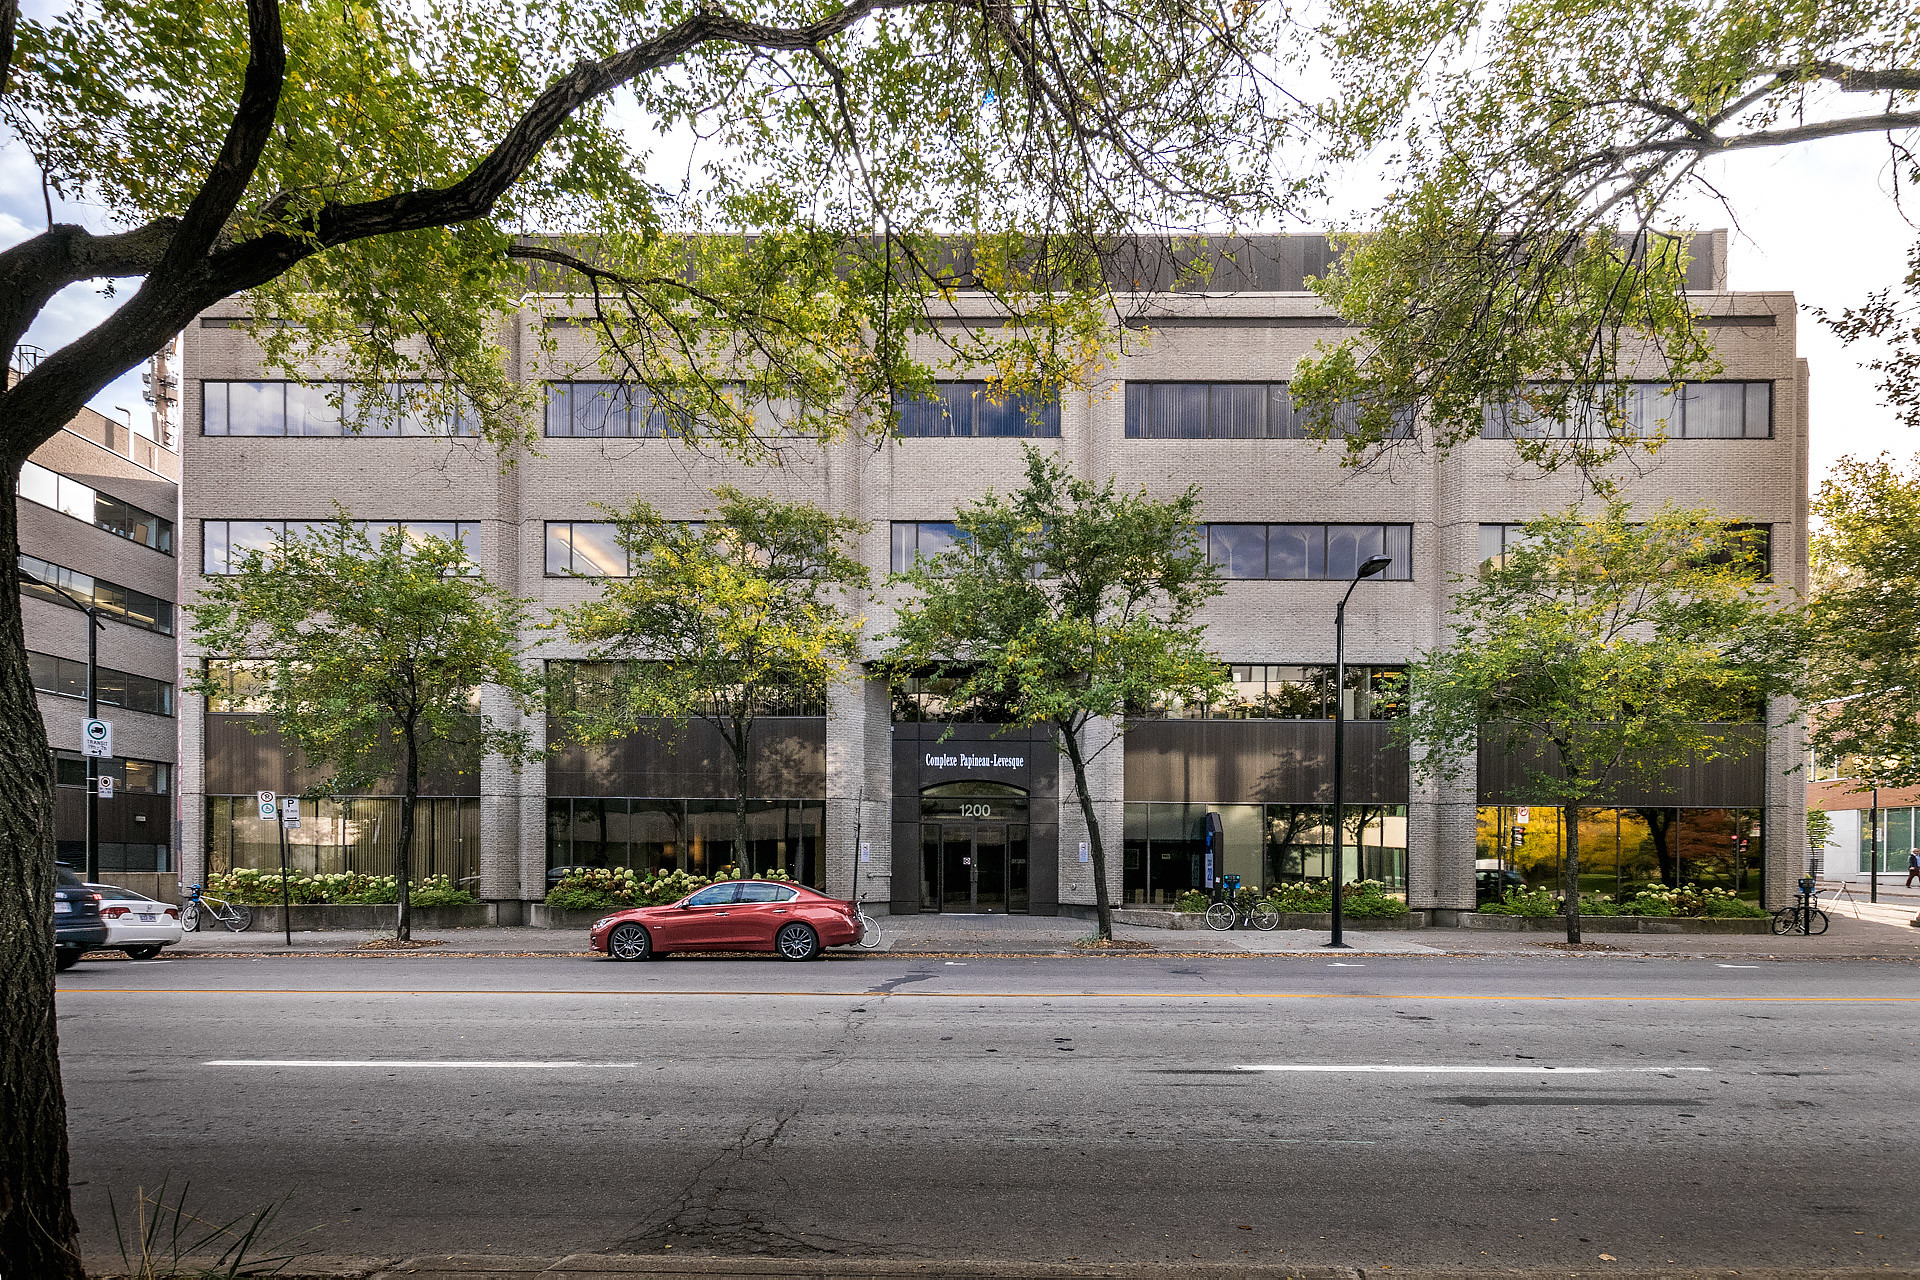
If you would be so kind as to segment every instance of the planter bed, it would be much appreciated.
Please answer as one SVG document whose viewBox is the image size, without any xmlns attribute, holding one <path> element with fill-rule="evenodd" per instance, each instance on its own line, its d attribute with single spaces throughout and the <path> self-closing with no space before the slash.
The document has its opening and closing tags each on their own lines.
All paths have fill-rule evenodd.
<svg viewBox="0 0 1920 1280">
<path fill-rule="evenodd" d="M 1763 935 L 1770 931 L 1770 918 L 1694 918 L 1620 915 L 1616 916 L 1582 915 L 1580 927 L 1583 934 L 1624 934 Z M 1562 916 L 1524 917 L 1474 912 L 1461 914 L 1460 927 L 1495 931 L 1564 933 L 1567 926 Z"/>
<path fill-rule="evenodd" d="M 1163 909 L 1130 907 L 1113 909 L 1114 922 L 1136 926 L 1177 930 L 1205 930 L 1207 926 L 1202 913 L 1186 913 Z M 1403 913 L 1394 916 L 1380 917 L 1344 916 L 1344 924 L 1347 929 L 1402 930 L 1423 927 L 1423 918 L 1415 913 Z M 1332 913 L 1290 913 L 1282 912 L 1278 928 L 1282 930 L 1331 931 Z"/>
<path fill-rule="evenodd" d="M 393 930 L 397 923 L 397 904 L 295 904 L 290 909 L 290 926 L 293 931 Z M 412 928 L 418 930 L 485 926 L 490 923 L 489 908 L 485 903 L 465 906 L 415 907 L 410 912 Z M 248 932 L 282 932 L 281 908 L 277 905 L 252 907 L 252 919 Z M 223 932 L 223 926 L 210 918 L 203 918 L 201 934 Z"/>
<path fill-rule="evenodd" d="M 577 930 L 583 934 L 589 931 L 594 923 L 608 915 L 629 908 L 616 906 L 586 909 L 569 910 L 549 906 L 543 903 L 531 904 L 529 924 L 536 928 L 563 930 Z"/>
</svg>

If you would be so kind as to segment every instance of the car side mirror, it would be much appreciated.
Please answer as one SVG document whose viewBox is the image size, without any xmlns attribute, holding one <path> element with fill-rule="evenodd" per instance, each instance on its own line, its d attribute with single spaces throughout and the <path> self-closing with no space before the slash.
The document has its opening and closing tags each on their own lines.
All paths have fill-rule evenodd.
<svg viewBox="0 0 1920 1280">
<path fill-rule="evenodd" d="M 680 909 L 685 910 L 690 910 L 691 904 L 690 900 L 684 900 L 677 904 Z"/>
</svg>

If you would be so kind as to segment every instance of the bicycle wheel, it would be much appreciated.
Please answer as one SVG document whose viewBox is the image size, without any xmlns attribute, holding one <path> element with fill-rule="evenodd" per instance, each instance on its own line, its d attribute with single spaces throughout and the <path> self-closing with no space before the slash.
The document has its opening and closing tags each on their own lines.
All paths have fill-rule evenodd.
<svg viewBox="0 0 1920 1280">
<path fill-rule="evenodd" d="M 1823 911 L 1815 909 L 1810 912 L 1810 919 L 1807 932 L 1811 935 L 1824 934 L 1828 929 L 1830 922 L 1828 915 Z"/>
<path fill-rule="evenodd" d="M 184 932 L 198 932 L 200 924 L 199 904 L 195 901 L 190 901 L 182 906 L 180 914 L 180 919 Z"/>
<path fill-rule="evenodd" d="M 1208 907 L 1204 919 L 1209 928 L 1217 930 L 1230 930 L 1235 922 L 1235 911 L 1229 904 L 1222 902 L 1215 902 Z"/>
<path fill-rule="evenodd" d="M 880 927 L 877 921 L 862 910 L 860 910 L 857 917 L 860 930 L 857 944 L 864 949 L 877 949 L 882 941 Z"/>
<path fill-rule="evenodd" d="M 1251 918 L 1254 927 L 1261 930 L 1273 930 L 1278 928 L 1280 923 L 1280 914 L 1271 901 L 1263 901 L 1252 909 Z"/>
<path fill-rule="evenodd" d="M 1795 931 L 1797 926 L 1796 915 L 1796 909 L 1792 907 L 1784 907 L 1778 909 L 1773 913 L 1771 925 L 1771 932 L 1778 937 Z"/>
<path fill-rule="evenodd" d="M 243 904 L 229 904 L 221 918 L 222 922 L 229 931 L 236 932 L 246 931 L 252 921 L 252 912 L 250 907 Z"/>
</svg>

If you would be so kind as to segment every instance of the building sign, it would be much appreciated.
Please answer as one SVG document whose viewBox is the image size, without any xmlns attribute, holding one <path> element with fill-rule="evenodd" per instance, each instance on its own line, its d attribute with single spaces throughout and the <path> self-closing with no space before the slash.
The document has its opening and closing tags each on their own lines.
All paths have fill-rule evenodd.
<svg viewBox="0 0 1920 1280">
<path fill-rule="evenodd" d="M 977 754 L 961 751 L 950 753 L 925 753 L 923 760 L 924 766 L 930 770 L 1021 769 L 1026 766 L 1026 757 L 997 754 Z"/>
</svg>

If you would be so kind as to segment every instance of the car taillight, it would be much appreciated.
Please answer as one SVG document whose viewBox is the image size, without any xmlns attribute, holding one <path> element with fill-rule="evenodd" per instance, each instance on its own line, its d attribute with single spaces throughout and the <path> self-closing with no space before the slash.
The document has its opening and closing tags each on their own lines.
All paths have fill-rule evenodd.
<svg viewBox="0 0 1920 1280">
<path fill-rule="evenodd" d="M 164 912 L 168 917 L 177 919 L 180 913 L 177 907 L 169 906 L 164 908 Z"/>
<path fill-rule="evenodd" d="M 116 919 L 129 913 L 129 908 L 122 906 L 111 906 L 103 909 L 101 913 L 103 917 L 110 919 Z"/>
</svg>

